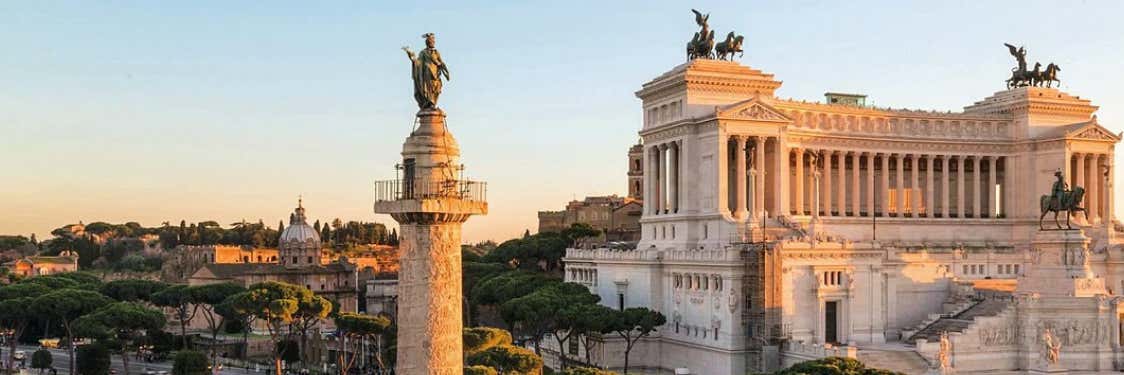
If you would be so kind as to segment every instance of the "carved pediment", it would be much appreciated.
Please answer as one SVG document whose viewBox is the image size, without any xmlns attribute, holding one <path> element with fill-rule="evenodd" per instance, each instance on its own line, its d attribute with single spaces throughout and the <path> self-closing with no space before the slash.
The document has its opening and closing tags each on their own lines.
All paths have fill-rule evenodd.
<svg viewBox="0 0 1124 375">
<path fill-rule="evenodd" d="M 777 122 L 791 122 L 792 120 L 781 111 L 755 98 L 728 106 L 724 109 L 718 110 L 718 117 L 734 118 L 751 120 Z"/>
<path fill-rule="evenodd" d="M 1096 123 L 1090 123 L 1089 125 L 1076 129 L 1068 134 L 1066 135 L 1070 138 L 1093 140 L 1118 141 L 1121 139 L 1120 135 L 1114 134 L 1103 127 Z"/>
</svg>

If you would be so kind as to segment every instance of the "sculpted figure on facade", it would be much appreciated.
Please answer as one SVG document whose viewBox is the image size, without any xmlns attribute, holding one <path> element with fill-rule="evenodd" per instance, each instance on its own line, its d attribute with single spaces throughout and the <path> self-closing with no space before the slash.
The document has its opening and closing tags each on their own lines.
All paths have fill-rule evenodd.
<svg viewBox="0 0 1124 375">
<path fill-rule="evenodd" d="M 1055 365 L 1059 362 L 1061 344 L 1059 340 L 1055 337 L 1051 328 L 1047 328 L 1043 331 L 1042 338 L 1042 349 L 1041 358 L 1045 361 L 1047 365 Z"/>
<path fill-rule="evenodd" d="M 414 96 L 420 110 L 437 108 L 437 102 L 443 86 L 441 78 L 443 76 L 445 80 L 449 80 L 450 76 L 446 65 L 435 47 L 435 36 L 432 32 L 424 34 L 426 48 L 416 54 L 407 47 L 402 47 L 412 64 L 412 77 L 414 85 Z"/>
<path fill-rule="evenodd" d="M 952 345 L 947 331 L 942 331 L 940 335 L 940 341 L 938 355 L 938 363 L 939 367 L 942 371 L 942 373 L 952 368 L 951 359 L 952 349 Z"/>
</svg>

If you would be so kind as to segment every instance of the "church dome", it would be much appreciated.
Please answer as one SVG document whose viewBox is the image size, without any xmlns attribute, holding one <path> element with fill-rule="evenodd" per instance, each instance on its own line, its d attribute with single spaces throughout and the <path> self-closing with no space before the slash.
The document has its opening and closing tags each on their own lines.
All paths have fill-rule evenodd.
<svg viewBox="0 0 1124 375">
<path fill-rule="evenodd" d="M 290 223 L 280 235 L 279 246 L 283 249 L 291 247 L 305 247 L 309 245 L 314 245 L 317 250 L 320 246 L 321 240 L 319 235 L 315 229 L 306 222 L 305 211 L 301 202 L 299 199 L 298 206 L 290 218 Z"/>
</svg>

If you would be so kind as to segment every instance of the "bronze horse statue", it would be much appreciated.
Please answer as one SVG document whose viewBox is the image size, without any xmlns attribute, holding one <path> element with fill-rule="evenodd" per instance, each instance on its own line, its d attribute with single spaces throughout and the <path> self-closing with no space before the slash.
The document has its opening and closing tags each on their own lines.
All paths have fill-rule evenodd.
<svg viewBox="0 0 1124 375">
<path fill-rule="evenodd" d="M 1070 191 L 1065 191 L 1059 199 L 1055 201 L 1050 195 L 1042 195 L 1040 199 L 1041 216 L 1040 217 L 1040 229 L 1044 229 L 1042 226 L 1042 221 L 1047 213 L 1054 212 L 1054 219 L 1057 229 L 1062 229 L 1061 225 L 1058 221 L 1058 213 L 1062 211 L 1066 211 L 1066 229 L 1073 229 L 1070 224 L 1070 216 L 1076 212 L 1081 212 L 1088 221 L 1088 216 L 1086 211 L 1083 207 L 1079 207 L 1085 193 L 1084 187 L 1075 187 Z"/>
<path fill-rule="evenodd" d="M 1012 76 L 1010 79 L 1006 80 L 1008 89 L 1032 85 L 1037 77 L 1041 74 L 1041 63 L 1035 63 L 1034 71 L 1025 71 L 1016 69 L 1012 69 Z"/>
<path fill-rule="evenodd" d="M 1060 81 L 1057 77 L 1057 72 L 1060 71 L 1060 67 L 1053 63 L 1049 63 L 1044 71 L 1032 77 L 1032 85 L 1036 87 L 1041 87 L 1044 83 L 1046 88 L 1052 87 L 1052 82 L 1058 82 L 1060 87 Z"/>
<path fill-rule="evenodd" d="M 718 59 L 723 60 L 727 60 L 731 59 L 735 53 L 739 53 L 739 57 L 744 54 L 744 53 L 741 47 L 745 36 L 737 35 L 736 37 L 734 32 L 730 32 L 724 41 L 718 43 L 715 47 L 715 54 Z"/>
<path fill-rule="evenodd" d="M 690 10 L 695 14 L 695 20 L 697 24 L 701 28 L 700 31 L 695 33 L 691 41 L 687 44 L 686 49 L 687 59 L 692 60 L 698 58 L 713 58 L 712 51 L 714 47 L 714 31 L 709 29 L 708 22 L 709 14 L 705 15 L 694 9 Z"/>
</svg>

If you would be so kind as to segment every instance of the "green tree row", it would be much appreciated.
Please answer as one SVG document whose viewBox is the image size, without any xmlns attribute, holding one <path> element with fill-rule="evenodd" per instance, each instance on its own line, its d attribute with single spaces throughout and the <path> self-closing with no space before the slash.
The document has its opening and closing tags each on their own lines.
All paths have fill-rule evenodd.
<svg viewBox="0 0 1124 375">
<path fill-rule="evenodd" d="M 600 297 L 591 293 L 585 285 L 564 282 L 558 277 L 563 271 L 562 259 L 566 248 L 571 247 L 580 238 L 597 235 L 597 231 L 584 224 L 577 224 L 561 232 L 551 232 L 526 235 L 522 238 L 507 241 L 482 254 L 476 251 L 484 246 L 467 247 L 463 253 L 464 293 L 468 307 L 466 324 L 472 326 L 496 317 L 517 336 L 515 341 L 533 344 L 535 354 L 541 354 L 541 342 L 548 337 L 552 337 L 560 349 L 571 340 L 576 340 L 585 348 L 586 357 L 584 363 L 591 364 L 590 352 L 597 341 L 606 335 L 620 337 L 625 345 L 625 371 L 627 371 L 630 354 L 636 343 L 667 322 L 661 313 L 645 308 L 614 309 L 600 304 Z M 568 363 L 564 349 L 559 353 L 564 372 Z"/>
</svg>

